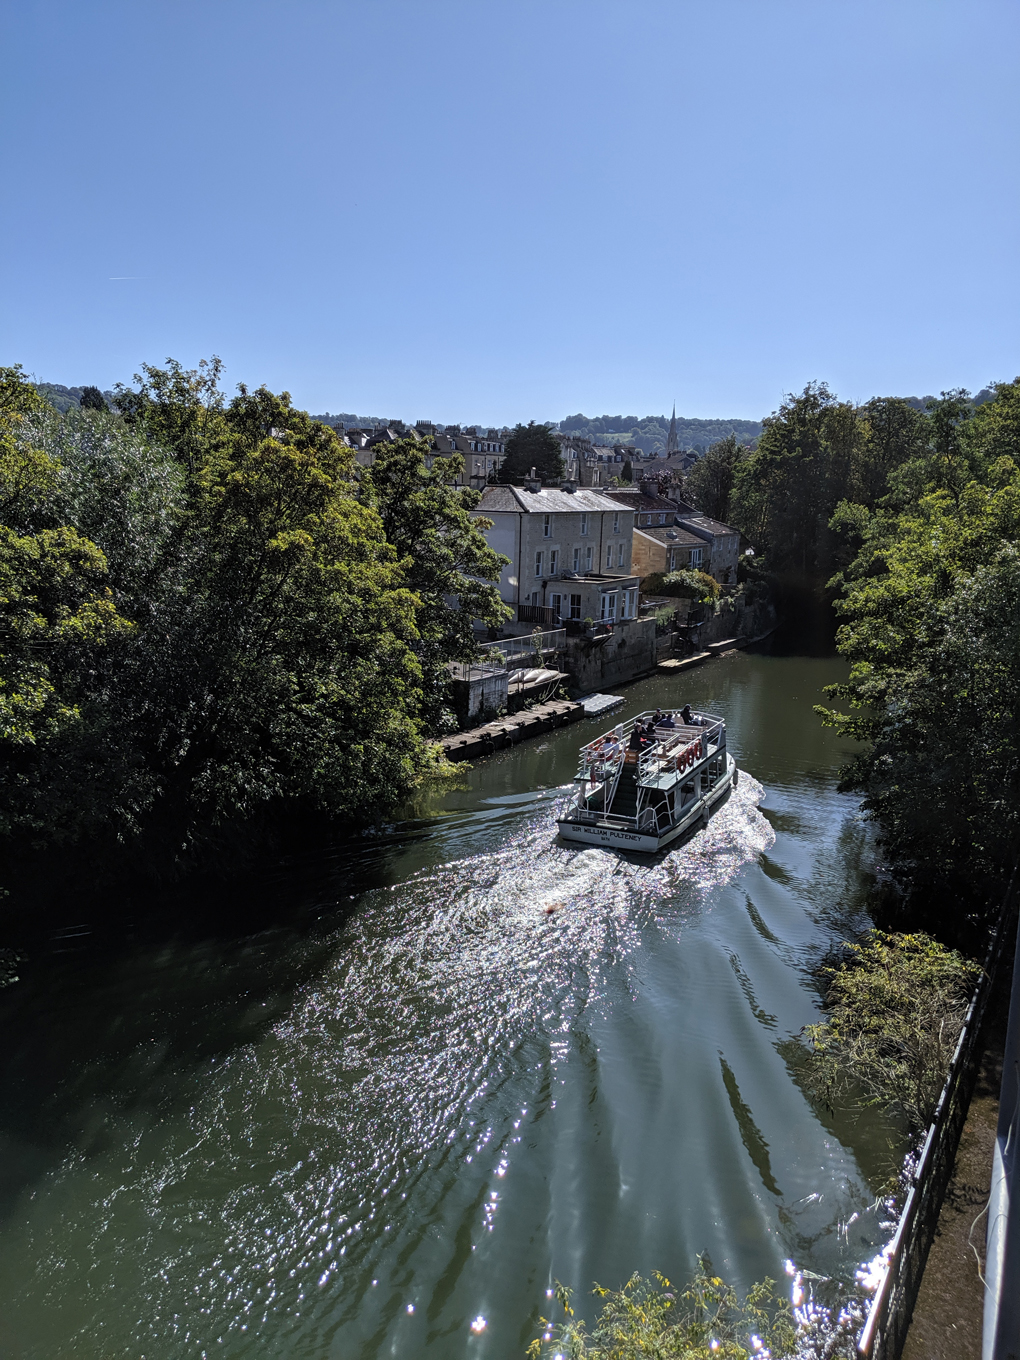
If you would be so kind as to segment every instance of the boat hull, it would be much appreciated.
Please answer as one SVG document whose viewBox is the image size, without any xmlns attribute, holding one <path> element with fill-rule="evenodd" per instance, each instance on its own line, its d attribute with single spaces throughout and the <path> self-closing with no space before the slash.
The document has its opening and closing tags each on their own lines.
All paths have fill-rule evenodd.
<svg viewBox="0 0 1020 1360">
<path fill-rule="evenodd" d="M 562 839 L 583 844 L 607 846 L 644 853 L 654 853 L 670 845 L 708 816 L 713 806 L 723 798 L 731 787 L 735 787 L 737 775 L 734 760 L 727 754 L 725 771 L 705 793 L 685 811 L 681 819 L 658 834 L 646 832 L 613 824 L 610 820 L 595 823 L 573 820 L 568 816 L 557 820 L 558 833 Z"/>
</svg>

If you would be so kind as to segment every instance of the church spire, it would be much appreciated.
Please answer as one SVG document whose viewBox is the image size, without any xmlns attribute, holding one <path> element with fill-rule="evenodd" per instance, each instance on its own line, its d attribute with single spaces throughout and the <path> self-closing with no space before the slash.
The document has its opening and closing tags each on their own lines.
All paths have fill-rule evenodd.
<svg viewBox="0 0 1020 1360">
<path fill-rule="evenodd" d="M 675 407 L 675 402 L 674 402 L 672 415 L 669 426 L 666 448 L 666 458 L 679 452 L 679 446 L 677 430 Z"/>
</svg>

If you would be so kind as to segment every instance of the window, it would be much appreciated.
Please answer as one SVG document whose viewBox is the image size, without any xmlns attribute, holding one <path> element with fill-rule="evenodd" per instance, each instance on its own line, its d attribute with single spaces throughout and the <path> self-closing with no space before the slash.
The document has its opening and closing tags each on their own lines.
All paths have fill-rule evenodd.
<svg viewBox="0 0 1020 1360">
<path fill-rule="evenodd" d="M 535 559 L 535 576 L 540 578 L 543 574 L 543 563 L 544 555 L 542 551 L 537 551 Z"/>
<path fill-rule="evenodd" d="M 573 593 L 570 596 L 570 612 L 569 616 L 571 620 L 581 620 L 581 595 Z"/>
<path fill-rule="evenodd" d="M 658 517 L 658 525 L 664 525 L 666 521 L 666 517 L 665 513 L 660 513 Z"/>
<path fill-rule="evenodd" d="M 630 618 L 635 616 L 635 602 L 636 590 L 632 589 L 626 592 L 624 607 L 622 616 Z"/>
<path fill-rule="evenodd" d="M 644 525 L 649 525 L 651 522 L 651 516 L 647 514 L 641 515 L 641 523 Z"/>
<path fill-rule="evenodd" d="M 597 469 L 592 472 L 592 485 L 598 485 L 600 481 L 600 473 Z"/>
<path fill-rule="evenodd" d="M 621 568 L 625 566 L 625 543 L 621 541 L 618 545 L 618 567 Z"/>
<path fill-rule="evenodd" d="M 593 548 L 590 544 L 585 551 L 585 569 L 587 573 L 591 573 L 593 565 Z"/>
<path fill-rule="evenodd" d="M 580 536 L 587 536 L 588 532 L 588 527 L 589 515 L 586 513 L 582 513 L 580 519 Z"/>
<path fill-rule="evenodd" d="M 691 567 L 701 567 L 703 559 L 703 549 L 699 547 L 691 549 L 690 556 L 690 563 Z"/>
<path fill-rule="evenodd" d="M 668 570 L 671 572 L 675 570 L 676 566 L 676 548 L 670 548 L 668 556 Z"/>
<path fill-rule="evenodd" d="M 614 535 L 620 533 L 620 513 L 615 511 L 613 519 L 613 531 Z"/>
<path fill-rule="evenodd" d="M 617 603 L 617 591 L 604 593 L 601 597 L 601 619 L 607 621 L 615 620 Z"/>
<path fill-rule="evenodd" d="M 612 567 L 613 553 L 612 543 L 606 544 L 606 560 L 605 565 L 607 570 Z"/>
<path fill-rule="evenodd" d="M 557 574 L 558 566 L 558 550 L 550 550 L 549 561 L 549 572 L 550 576 L 554 576 Z"/>
<path fill-rule="evenodd" d="M 543 518 L 543 535 L 546 539 L 551 536 L 551 515 L 545 514 Z"/>
<path fill-rule="evenodd" d="M 580 570 L 580 548 L 576 547 L 573 550 L 573 560 L 572 570 L 576 573 Z"/>
</svg>

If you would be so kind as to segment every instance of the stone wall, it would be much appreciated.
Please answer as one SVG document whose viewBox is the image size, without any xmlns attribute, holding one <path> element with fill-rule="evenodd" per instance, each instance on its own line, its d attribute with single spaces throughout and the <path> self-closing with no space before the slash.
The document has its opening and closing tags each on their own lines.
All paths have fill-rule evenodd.
<svg viewBox="0 0 1020 1360">
<path fill-rule="evenodd" d="M 570 673 L 572 692 L 578 694 L 606 691 L 654 670 L 658 660 L 655 621 L 650 618 L 618 624 L 611 633 L 593 639 L 585 636 L 567 636 L 562 668 Z"/>
</svg>

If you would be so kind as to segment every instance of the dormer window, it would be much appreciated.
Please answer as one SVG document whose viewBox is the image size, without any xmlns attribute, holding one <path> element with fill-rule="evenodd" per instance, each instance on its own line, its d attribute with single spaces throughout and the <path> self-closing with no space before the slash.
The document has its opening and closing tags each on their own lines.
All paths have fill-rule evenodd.
<svg viewBox="0 0 1020 1360">
<path fill-rule="evenodd" d="M 665 513 L 660 513 L 658 517 L 658 524 L 663 526 L 666 522 L 666 517 Z"/>
</svg>

